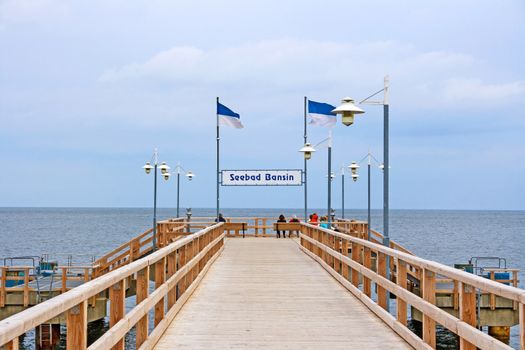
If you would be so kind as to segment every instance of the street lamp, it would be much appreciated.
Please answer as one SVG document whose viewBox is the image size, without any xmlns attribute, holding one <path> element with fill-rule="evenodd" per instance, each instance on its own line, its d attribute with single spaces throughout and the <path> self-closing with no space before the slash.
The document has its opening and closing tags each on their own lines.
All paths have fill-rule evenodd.
<svg viewBox="0 0 525 350">
<path fill-rule="evenodd" d="M 345 182 L 344 178 L 345 174 L 345 166 L 342 166 L 341 169 L 342 183 L 341 181 L 342 187 L 341 186 L 342 192 L 341 198 L 342 202 L 342 217 L 344 220 L 345 202 L 345 191 L 344 193 L 345 186 Z M 355 162 L 351 162 L 353 163 L 347 167 L 351 170 L 351 177 L 354 182 L 358 181 L 359 176 L 357 173 L 357 171 L 359 167 Z"/>
<path fill-rule="evenodd" d="M 176 216 L 178 219 L 179 215 L 179 209 L 180 189 L 180 177 L 181 171 L 183 171 L 188 180 L 191 181 L 195 176 L 191 171 L 187 171 L 181 166 L 179 161 L 176 167 L 177 177 L 177 203 Z"/>
<path fill-rule="evenodd" d="M 298 151 L 301 152 L 304 154 L 304 159 L 306 160 L 310 160 L 313 153 L 314 152 L 316 152 L 316 149 L 313 148 L 310 143 L 306 143 L 303 148 L 302 148 Z"/>
<path fill-rule="evenodd" d="M 366 112 L 355 105 L 355 100 L 349 97 L 342 98 L 342 104 L 331 112 L 342 115 L 342 121 L 343 125 L 348 126 L 352 125 L 354 122 L 354 116 L 357 114 L 362 114 Z"/>
<path fill-rule="evenodd" d="M 332 210 L 331 205 L 331 185 L 332 181 L 335 176 L 331 170 L 331 160 L 332 138 L 332 133 L 330 129 L 328 138 L 325 139 L 318 143 L 313 147 L 307 142 L 302 149 L 298 150 L 304 154 L 305 161 L 311 159 L 312 153 L 316 151 L 315 147 L 317 147 L 326 142 L 328 142 L 328 171 L 327 175 L 328 191 L 328 200 L 327 215 L 328 223 L 330 224 L 332 220 L 331 219 Z M 306 202 L 305 205 L 306 208 Z"/>
<path fill-rule="evenodd" d="M 169 171 L 170 167 L 164 162 L 161 163 L 161 165 L 158 165 L 158 150 L 155 148 L 153 156 L 153 166 L 149 161 L 142 167 L 146 174 L 150 174 L 152 169 L 154 172 L 154 195 L 153 218 L 153 250 L 155 251 L 157 247 L 156 235 L 157 231 L 157 220 L 156 216 L 157 202 L 157 169 L 160 169 L 161 174 L 166 181 L 169 179 L 170 175 Z"/>
<path fill-rule="evenodd" d="M 384 155 L 383 182 L 383 235 L 383 243 L 386 247 L 390 247 L 389 226 L 389 76 L 384 76 L 384 87 L 380 90 L 371 95 L 359 102 L 359 104 L 382 105 L 383 107 L 383 119 L 384 125 L 383 130 L 384 134 L 383 151 Z M 353 101 L 349 98 L 345 98 L 342 105 L 335 109 L 334 112 L 343 115 L 343 124 L 350 125 L 353 123 L 353 115 L 360 113 L 352 110 Z M 383 101 L 372 101 L 371 98 L 381 93 L 383 91 Z M 386 278 L 390 278 L 389 263 L 389 256 L 387 256 L 386 261 L 387 269 L 386 274 Z M 387 303 L 387 310 L 389 309 L 389 305 Z M 346 123 L 344 120 L 346 113 Z M 389 302 L 389 296 L 386 301 Z"/>
</svg>

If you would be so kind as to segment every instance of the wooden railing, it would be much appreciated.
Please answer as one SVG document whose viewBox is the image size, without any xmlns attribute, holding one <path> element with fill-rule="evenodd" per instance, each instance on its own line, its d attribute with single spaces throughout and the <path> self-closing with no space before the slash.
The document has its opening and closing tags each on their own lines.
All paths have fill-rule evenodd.
<svg viewBox="0 0 525 350">
<path fill-rule="evenodd" d="M 95 273 L 95 278 L 115 269 L 125 265 L 150 253 L 153 251 L 153 229 L 151 228 L 111 251 L 95 261 L 93 265 L 97 266 Z M 157 247 L 161 248 L 173 242 L 176 238 L 180 236 L 184 229 L 183 218 L 180 218 L 171 220 L 161 221 L 157 223 Z"/>
<path fill-rule="evenodd" d="M 67 335 L 66 340 L 68 349 L 82 350 L 87 348 L 87 309 L 89 300 L 101 293 L 109 293 L 110 329 L 90 346 L 89 350 L 100 349 L 124 349 L 124 337 L 131 329 L 136 328 L 136 349 L 151 349 L 186 301 L 223 248 L 225 234 L 221 222 L 198 232 L 182 238 L 144 257 L 105 274 L 74 289 L 8 318 L 0 322 L 0 346 L 5 345 L 7 349 L 18 349 L 18 337 L 51 319 L 65 313 L 67 321 Z M 136 282 L 136 307 L 125 313 L 125 289 L 133 278 Z M 148 333 L 148 314 L 152 309 L 154 313 L 154 329 Z M 150 271 L 155 275 L 155 290 L 149 294 Z"/>
<path fill-rule="evenodd" d="M 517 288 L 499 283 L 397 250 L 353 236 L 307 224 L 302 224 L 301 237 L 301 247 L 305 253 L 321 264 L 327 271 L 410 344 L 417 349 L 430 349 L 436 347 L 436 324 L 440 324 L 458 336 L 460 340 L 460 349 L 511 349 L 510 347 L 476 328 L 476 295 L 477 289 L 484 293 L 488 293 L 514 301 L 519 309 L 519 324 L 521 349 L 525 349 L 525 291 Z M 436 307 L 436 282 L 437 278 L 447 278 L 456 283 L 459 296 L 459 319 Z M 407 305 L 411 305 L 423 314 L 422 340 L 407 328 Z M 421 297 L 407 290 L 407 276 L 410 268 L 420 271 Z M 397 297 L 397 311 L 395 317 L 388 312 L 388 291 Z M 387 260 L 393 260 L 395 268 L 391 270 L 396 276 L 395 283 L 387 278 Z M 373 283 L 377 289 L 376 302 L 372 298 Z M 375 266 L 372 266 L 372 254 L 376 255 Z M 347 256 L 350 248 L 351 254 Z"/>
</svg>

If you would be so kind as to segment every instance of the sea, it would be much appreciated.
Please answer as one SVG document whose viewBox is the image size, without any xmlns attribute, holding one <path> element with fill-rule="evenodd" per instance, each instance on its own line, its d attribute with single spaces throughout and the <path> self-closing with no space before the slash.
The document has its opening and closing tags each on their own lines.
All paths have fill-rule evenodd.
<svg viewBox="0 0 525 350">
<path fill-rule="evenodd" d="M 149 208 L 0 208 L 0 264 L 9 263 L 7 258 L 17 256 L 41 256 L 46 253 L 65 262 L 70 258 L 75 264 L 88 263 L 151 227 L 153 220 L 153 211 Z M 507 267 L 520 269 L 518 286 L 525 289 L 525 211 L 429 210 L 390 210 L 390 238 L 423 258 L 432 260 L 451 266 L 460 263 L 466 263 L 473 257 L 500 257 Z M 303 209 L 251 209 L 225 208 L 221 212 L 227 217 L 263 217 L 276 218 L 282 213 L 288 218 L 294 215 L 303 217 Z M 382 210 L 371 210 L 371 227 L 382 233 Z M 107 319 L 90 326 L 90 338 L 94 339 L 107 329 Z M 345 210 L 344 217 L 366 220 L 367 210 Z M 176 217 L 176 210 L 171 208 L 157 209 L 158 220 Z M 438 342 L 438 347 L 444 349 L 456 348 L 455 340 L 445 335 Z M 192 216 L 215 216 L 215 209 L 192 208 Z M 34 349 L 34 335 L 28 333 L 21 342 L 21 349 Z M 519 348 L 517 327 L 512 327 L 510 345 Z M 325 213 L 324 209 L 312 209 L 308 212 Z M 181 210 L 181 215 L 185 215 L 187 210 Z M 60 347 L 66 348 L 63 340 Z"/>
</svg>

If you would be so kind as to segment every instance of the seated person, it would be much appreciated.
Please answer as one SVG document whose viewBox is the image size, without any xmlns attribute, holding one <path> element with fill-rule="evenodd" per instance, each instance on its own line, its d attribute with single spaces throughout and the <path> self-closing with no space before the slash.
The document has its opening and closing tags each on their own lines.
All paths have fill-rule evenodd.
<svg viewBox="0 0 525 350">
<path fill-rule="evenodd" d="M 286 223 L 286 220 L 283 214 L 281 214 L 278 219 L 277 222 L 282 222 Z M 276 230 L 276 238 L 280 238 L 280 230 Z M 283 238 L 287 237 L 285 236 L 285 232 L 283 229 L 282 233 L 283 231 Z"/>
</svg>

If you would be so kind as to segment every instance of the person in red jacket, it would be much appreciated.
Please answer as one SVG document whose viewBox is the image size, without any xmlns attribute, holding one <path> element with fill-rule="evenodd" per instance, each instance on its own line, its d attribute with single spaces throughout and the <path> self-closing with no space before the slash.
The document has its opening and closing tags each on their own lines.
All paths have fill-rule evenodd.
<svg viewBox="0 0 525 350">
<path fill-rule="evenodd" d="M 315 213 L 313 213 L 310 219 L 310 224 L 314 225 L 318 225 L 319 221 L 319 216 Z"/>
</svg>

